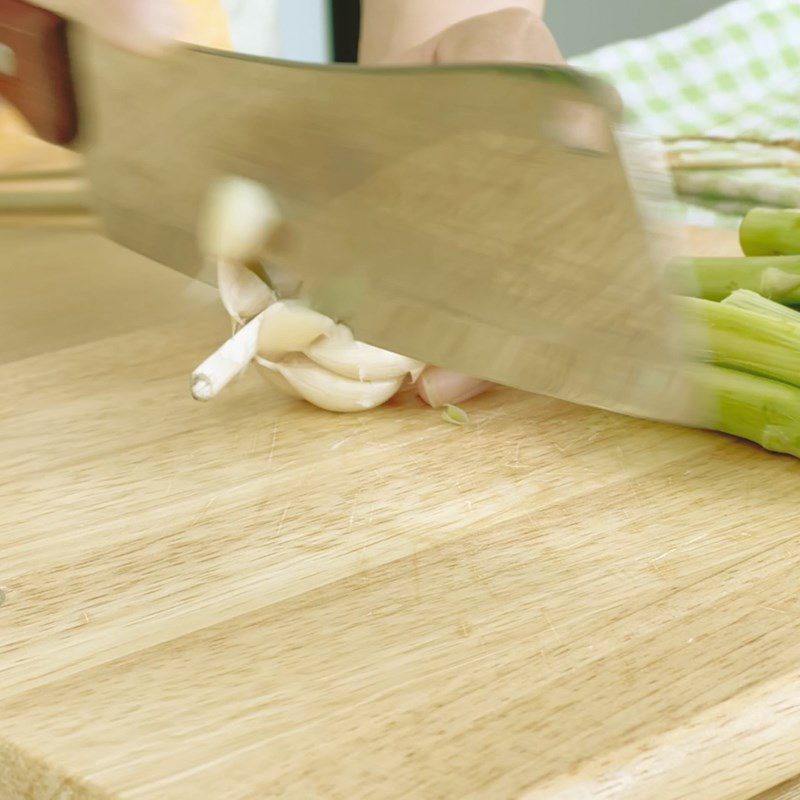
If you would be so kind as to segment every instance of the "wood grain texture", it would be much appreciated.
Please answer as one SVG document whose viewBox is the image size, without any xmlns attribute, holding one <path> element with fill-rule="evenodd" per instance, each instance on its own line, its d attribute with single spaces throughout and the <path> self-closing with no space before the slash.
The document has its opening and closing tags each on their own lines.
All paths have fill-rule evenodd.
<svg viewBox="0 0 800 800">
<path fill-rule="evenodd" d="M 98 234 L 84 229 L 91 221 L 80 217 L 62 227 L 53 224 L 47 216 L 38 215 L 17 215 L 15 219 L 28 221 L 28 225 L 4 228 L 0 220 L 0 363 L 75 346 L 89 341 L 171 321 L 179 310 L 217 309 L 216 292 L 211 287 L 190 281 L 177 273 L 113 244 Z"/>
<path fill-rule="evenodd" d="M 755 800 L 800 800 L 800 777 L 795 779 L 785 782 L 777 786 L 758 796 Z"/>
<path fill-rule="evenodd" d="M 78 215 L 90 213 L 90 201 L 89 188 L 85 180 L 78 176 L 67 174 L 44 177 L 40 176 L 29 176 L 15 180 L 0 180 L 0 214 L 12 214 L 46 212 Z"/>
<path fill-rule="evenodd" d="M 5 313 L 0 316 L 0 458 L 4 476 L 0 493 L 0 799 L 169 800 L 196 798 L 510 797 L 733 800 L 750 797 L 796 775 L 800 742 L 800 607 L 795 584 L 800 561 L 796 511 L 797 463 L 722 436 L 641 422 L 504 390 L 472 403 L 472 425 L 457 429 L 422 407 L 392 406 L 366 416 L 334 416 L 277 396 L 251 373 L 212 405 L 190 401 L 186 375 L 226 332 L 224 315 L 167 292 L 173 322 L 153 321 L 121 332 L 108 317 L 70 341 L 56 307 L 30 307 L 29 325 L 55 326 L 52 348 L 20 346 Z M 36 244 L 31 232 L 0 233 L 0 253 L 14 243 L 19 274 L 9 285 L 23 304 L 26 295 L 25 242 Z M 108 288 L 93 235 L 85 236 L 83 288 L 90 294 Z M 694 249 L 734 250 L 729 235 L 707 234 Z M 139 303 L 132 285 L 125 302 Z"/>
</svg>

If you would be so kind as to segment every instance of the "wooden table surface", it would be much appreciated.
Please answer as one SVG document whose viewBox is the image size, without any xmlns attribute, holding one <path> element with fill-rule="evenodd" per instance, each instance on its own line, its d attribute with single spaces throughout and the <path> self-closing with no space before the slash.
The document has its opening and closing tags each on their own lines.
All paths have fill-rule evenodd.
<svg viewBox="0 0 800 800">
<path fill-rule="evenodd" d="M 389 407 L 364 416 L 333 416 L 283 398 L 250 374 L 212 405 L 195 404 L 188 395 L 188 374 L 229 329 L 210 291 L 102 241 L 95 233 L 38 226 L 0 229 L 0 549 L 0 794 L 2 800 L 325 798 L 674 798 L 791 800 L 800 796 L 791 779 L 800 765 L 800 549 L 796 462 L 719 435 L 642 422 L 505 390 L 470 403 L 472 425 L 457 429 L 422 407 Z M 697 233 L 694 252 L 733 252 L 730 235 Z"/>
</svg>

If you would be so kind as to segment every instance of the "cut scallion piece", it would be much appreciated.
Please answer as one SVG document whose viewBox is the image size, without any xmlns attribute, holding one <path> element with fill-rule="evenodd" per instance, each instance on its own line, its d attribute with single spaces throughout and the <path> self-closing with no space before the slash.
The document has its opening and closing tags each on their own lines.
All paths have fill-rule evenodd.
<svg viewBox="0 0 800 800">
<path fill-rule="evenodd" d="M 800 256 L 784 256 L 779 257 L 679 258 L 670 263 L 667 274 L 670 289 L 677 294 L 689 296 L 698 296 L 708 300 L 720 301 L 736 290 L 747 289 L 781 303 L 800 305 Z"/>
<path fill-rule="evenodd" d="M 783 317 L 743 308 L 731 303 L 718 303 L 696 298 L 675 298 L 685 323 L 687 342 L 692 358 L 780 380 L 800 387 L 800 314 L 791 311 L 792 317 Z"/>
<path fill-rule="evenodd" d="M 447 422 L 454 425 L 463 426 L 469 424 L 470 419 L 467 413 L 459 407 L 454 405 L 446 405 L 442 413 L 442 418 Z"/>
<path fill-rule="evenodd" d="M 695 373 L 697 382 L 709 395 L 715 397 L 717 417 L 714 428 L 718 431 L 753 441 L 768 450 L 800 457 L 800 389 L 777 381 L 713 365 L 697 366 Z"/>
<path fill-rule="evenodd" d="M 721 301 L 723 305 L 732 306 L 754 313 L 795 324 L 800 324 L 800 312 L 765 297 L 755 292 L 746 290 L 737 290 Z"/>
</svg>

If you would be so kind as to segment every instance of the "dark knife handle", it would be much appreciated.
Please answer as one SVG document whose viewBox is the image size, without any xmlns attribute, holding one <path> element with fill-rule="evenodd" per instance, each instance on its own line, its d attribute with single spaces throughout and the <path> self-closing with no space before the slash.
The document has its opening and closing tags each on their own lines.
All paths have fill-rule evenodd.
<svg viewBox="0 0 800 800">
<path fill-rule="evenodd" d="M 29 122 L 39 137 L 54 144 L 67 145 L 77 136 L 78 117 L 67 42 L 67 22 L 53 13 L 18 0 L 0 0 L 0 95 L 16 107 Z"/>
</svg>

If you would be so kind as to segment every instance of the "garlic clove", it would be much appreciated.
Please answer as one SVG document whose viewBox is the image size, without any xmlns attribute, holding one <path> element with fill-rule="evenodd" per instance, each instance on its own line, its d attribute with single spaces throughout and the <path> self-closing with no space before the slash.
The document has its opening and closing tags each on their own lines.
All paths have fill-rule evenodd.
<svg viewBox="0 0 800 800">
<path fill-rule="evenodd" d="M 296 301 L 278 301 L 270 306 L 265 312 L 262 318 L 258 342 L 258 354 L 266 359 L 273 361 L 282 358 L 287 354 L 301 352 L 335 326 L 334 322 L 329 318 Z"/>
<path fill-rule="evenodd" d="M 269 240 L 282 224 L 281 213 L 271 193 L 259 183 L 236 176 L 228 176 L 217 182 L 212 188 L 201 213 L 198 235 L 201 251 L 206 255 L 242 262 L 261 253 Z"/>
<path fill-rule="evenodd" d="M 455 405 L 468 400 L 491 389 L 493 384 L 441 368 L 431 367 L 426 369 L 417 383 L 417 390 L 422 400 L 432 407 L 437 408 L 447 405 Z"/>
<path fill-rule="evenodd" d="M 217 266 L 217 278 L 221 301 L 227 312 L 237 323 L 242 324 L 256 316 L 275 302 L 276 296 L 270 287 L 265 283 L 250 269 L 243 264 L 219 259 Z"/>
<path fill-rule="evenodd" d="M 364 382 L 343 377 L 333 373 L 319 366 L 303 355 L 293 355 L 283 361 L 271 363 L 259 358 L 258 363 L 278 373 L 307 401 L 326 410 L 343 413 L 351 413 L 369 410 L 381 405 L 389 400 L 401 386 L 403 379 Z"/>
<path fill-rule="evenodd" d="M 258 372 L 262 377 L 282 392 L 290 397 L 300 400 L 304 399 L 284 377 L 280 373 L 276 371 L 274 364 L 256 357 L 254 361 Z"/>
<path fill-rule="evenodd" d="M 381 381 L 401 379 L 408 375 L 416 378 L 425 367 L 421 362 L 354 340 L 353 335 L 346 326 L 338 325 L 333 333 L 315 342 L 304 350 L 305 354 L 318 365 L 344 377 L 361 381 Z"/>
</svg>

